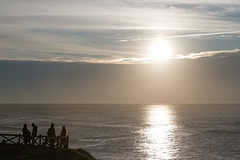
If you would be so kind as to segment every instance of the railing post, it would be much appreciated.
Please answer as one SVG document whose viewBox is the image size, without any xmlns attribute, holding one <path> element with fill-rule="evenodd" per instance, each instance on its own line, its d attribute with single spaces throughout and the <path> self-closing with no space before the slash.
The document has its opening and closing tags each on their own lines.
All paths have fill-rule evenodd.
<svg viewBox="0 0 240 160">
<path fill-rule="evenodd" d="M 39 146 L 41 146 L 41 139 L 42 137 L 40 133 L 39 138 Z"/>
<path fill-rule="evenodd" d="M 45 142 L 44 147 L 48 146 L 47 145 L 48 138 L 46 136 L 45 138 Z"/>
<path fill-rule="evenodd" d="M 59 147 L 59 143 L 60 139 L 58 135 L 57 137 L 57 148 L 56 146 L 57 150 Z"/>
<path fill-rule="evenodd" d="M 17 148 L 17 152 L 19 152 L 19 148 L 21 143 L 21 134 L 19 134 L 18 137 Z"/>
<path fill-rule="evenodd" d="M 20 145 L 21 141 L 21 134 L 19 134 L 18 137 L 18 142 Z"/>
<path fill-rule="evenodd" d="M 66 146 L 67 150 L 69 146 L 69 135 L 67 135 Z"/>
</svg>

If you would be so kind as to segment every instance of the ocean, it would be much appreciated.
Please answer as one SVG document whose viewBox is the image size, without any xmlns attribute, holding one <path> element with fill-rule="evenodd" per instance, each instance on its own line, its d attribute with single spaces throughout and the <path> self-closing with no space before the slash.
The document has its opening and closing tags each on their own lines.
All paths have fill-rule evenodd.
<svg viewBox="0 0 240 160">
<path fill-rule="evenodd" d="M 28 124 L 28 128 L 32 131 L 31 123 L 35 123 L 38 127 L 38 134 L 45 135 L 51 123 L 55 124 L 56 133 L 59 135 L 63 125 L 65 125 L 70 137 L 70 148 L 81 148 L 86 150 L 92 154 L 97 160 L 159 160 L 164 159 L 169 160 L 173 159 L 188 160 L 227 160 L 233 160 L 240 159 L 240 104 L 202 104 L 192 105 L 188 104 L 182 105 L 163 105 L 103 104 L 8 104 L 0 104 L 0 133 L 12 133 L 17 134 L 21 133 L 24 122 Z"/>
</svg>

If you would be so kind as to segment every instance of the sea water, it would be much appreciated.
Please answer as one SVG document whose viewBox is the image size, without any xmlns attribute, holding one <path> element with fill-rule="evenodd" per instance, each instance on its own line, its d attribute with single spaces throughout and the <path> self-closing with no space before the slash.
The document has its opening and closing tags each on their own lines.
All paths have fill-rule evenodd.
<svg viewBox="0 0 240 160">
<path fill-rule="evenodd" d="M 65 104 L 2 104 L 0 107 L 0 133 L 12 133 L 17 134 L 21 133 L 23 124 L 27 123 L 30 131 L 32 130 L 31 123 L 35 123 L 38 127 L 38 134 L 45 135 L 51 123 L 54 123 L 57 135 L 59 135 L 63 124 L 67 128 L 70 139 L 70 148 L 81 148 L 86 150 L 92 154 L 97 160 L 157 160 L 164 159 L 203 160 L 208 159 L 231 160 L 240 159 L 240 105 L 209 104 L 193 105 L 137 105 L 93 104 L 77 104 L 73 105 Z"/>
</svg>

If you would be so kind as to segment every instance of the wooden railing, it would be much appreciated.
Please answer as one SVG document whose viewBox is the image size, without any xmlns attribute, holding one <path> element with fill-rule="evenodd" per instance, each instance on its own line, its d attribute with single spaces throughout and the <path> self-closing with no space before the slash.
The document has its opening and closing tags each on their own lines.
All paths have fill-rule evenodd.
<svg viewBox="0 0 240 160">
<path fill-rule="evenodd" d="M 68 148 L 69 144 L 69 136 L 65 137 L 59 137 L 61 136 L 54 137 L 50 137 L 45 135 L 41 135 L 33 137 L 29 137 L 27 141 L 23 136 L 24 135 L 18 134 L 0 134 L 0 144 L 12 144 L 17 146 L 18 147 L 22 145 L 33 146 L 37 146 L 46 148 L 50 148 L 59 149 Z"/>
</svg>

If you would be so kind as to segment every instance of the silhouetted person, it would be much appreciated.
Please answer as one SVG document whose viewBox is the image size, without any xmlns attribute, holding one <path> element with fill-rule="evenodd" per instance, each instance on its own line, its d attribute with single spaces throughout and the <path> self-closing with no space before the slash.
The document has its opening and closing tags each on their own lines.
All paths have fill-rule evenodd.
<svg viewBox="0 0 240 160">
<path fill-rule="evenodd" d="M 35 142 L 35 138 L 37 135 L 37 127 L 34 122 L 33 124 L 32 122 L 32 128 L 33 126 L 32 133 L 32 143 L 34 146 Z"/>
<path fill-rule="evenodd" d="M 65 149 L 66 147 L 66 141 L 67 131 L 65 127 L 66 126 L 62 126 L 62 129 L 60 134 L 61 138 L 61 144 L 59 145 L 64 146 Z"/>
<path fill-rule="evenodd" d="M 55 139 L 54 138 L 56 137 L 55 131 L 54 124 L 52 123 L 50 128 L 48 129 L 47 134 L 49 138 L 50 142 L 50 147 L 54 147 Z M 52 137 L 53 139 L 51 139 Z"/>
<path fill-rule="evenodd" d="M 24 124 L 23 126 L 22 133 L 23 131 L 23 136 L 25 145 L 29 144 L 31 135 L 31 132 L 28 130 L 27 125 L 28 124 Z"/>
</svg>

